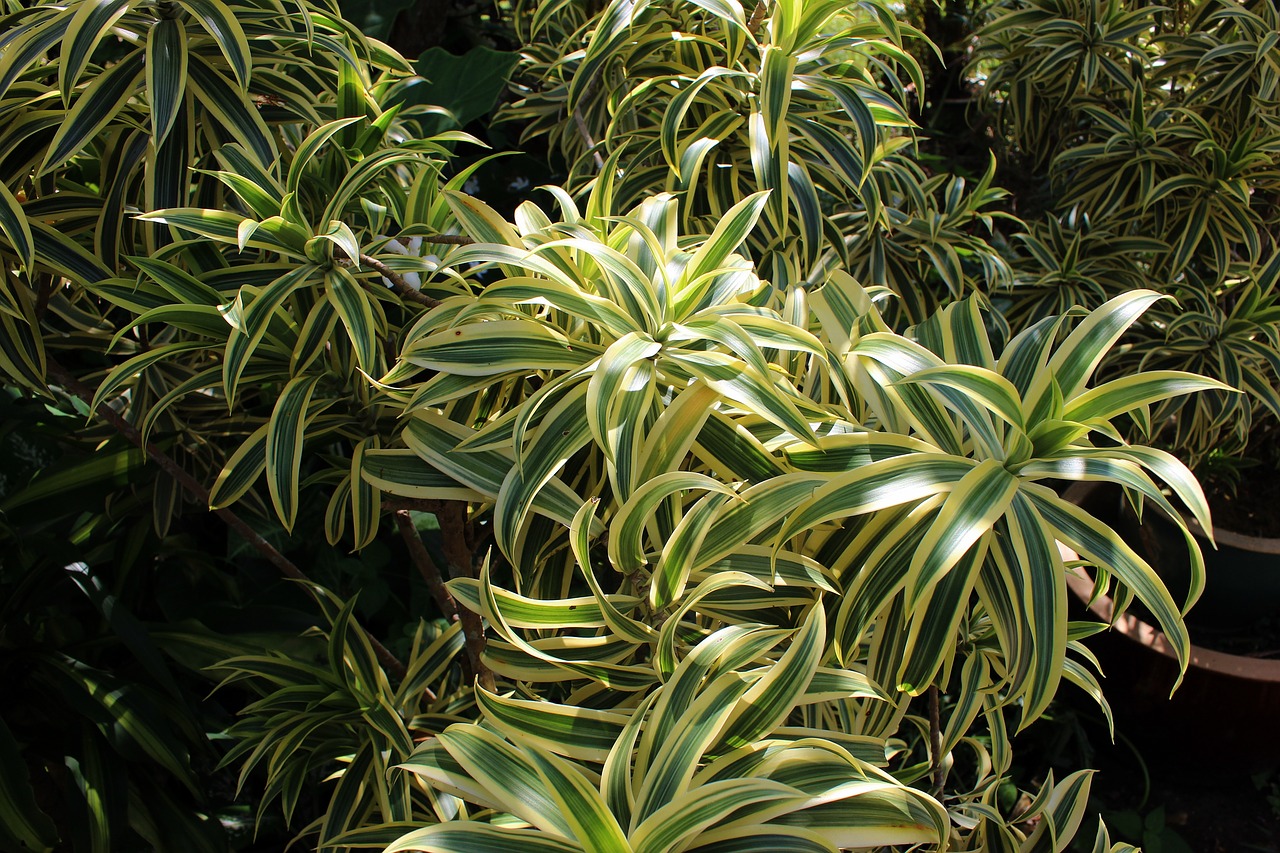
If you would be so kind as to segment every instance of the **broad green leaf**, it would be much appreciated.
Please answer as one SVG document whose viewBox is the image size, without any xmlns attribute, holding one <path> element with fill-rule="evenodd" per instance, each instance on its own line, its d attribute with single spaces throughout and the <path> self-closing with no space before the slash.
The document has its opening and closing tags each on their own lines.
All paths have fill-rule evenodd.
<svg viewBox="0 0 1280 853">
<path fill-rule="evenodd" d="M 539 829 L 564 838 L 573 838 L 571 822 L 561 811 L 561 807 L 536 767 L 524 753 L 491 732 L 476 725 L 460 724 L 452 726 L 438 736 L 439 740 L 471 777 L 482 784 L 495 800 L 504 804 L 511 812 Z"/>
<path fill-rule="evenodd" d="M 476 699 L 487 720 L 502 733 L 518 742 L 534 744 L 549 751 L 581 761 L 605 762 L 630 719 L 630 715 L 543 701 L 526 700 L 493 694 L 481 687 L 477 687 Z"/>
<path fill-rule="evenodd" d="M 296 518 L 303 441 L 307 422 L 310 415 L 310 401 L 319 377 L 315 376 L 299 376 L 291 380 L 281 391 L 269 421 L 266 436 L 265 462 L 270 496 L 279 518 L 287 530 L 291 530 Z"/>
<path fill-rule="evenodd" d="M 518 53 L 497 50 L 478 43 L 461 56 L 450 53 L 441 47 L 430 47 L 413 62 L 415 72 L 426 80 L 408 86 L 405 97 L 407 104 L 430 104 L 446 108 L 459 127 L 464 127 L 489 113 L 504 89 L 509 76 L 519 60 Z"/>
<path fill-rule="evenodd" d="M 623 830 L 595 787 L 579 770 L 565 760 L 531 745 L 523 745 L 524 751 L 536 766 L 552 795 L 560 804 L 574 834 L 586 853 L 630 853 L 631 847 Z"/>
<path fill-rule="evenodd" d="M 230 66 L 241 89 L 248 91 L 252 69 L 252 52 L 234 9 L 219 0 L 177 0 L 196 19 L 218 47 Z"/>
<path fill-rule="evenodd" d="M 161 19 L 151 29 L 147 39 L 146 56 L 146 85 L 151 104 L 152 126 L 152 135 L 157 147 L 166 139 L 182 107 L 188 67 L 186 30 L 176 18 Z"/>
<path fill-rule="evenodd" d="M 431 825 L 406 834 L 384 849 L 383 853 L 403 853 L 408 850 L 423 853 L 583 853 L 579 845 L 535 830 L 513 829 L 473 821 L 459 820 Z"/>
</svg>

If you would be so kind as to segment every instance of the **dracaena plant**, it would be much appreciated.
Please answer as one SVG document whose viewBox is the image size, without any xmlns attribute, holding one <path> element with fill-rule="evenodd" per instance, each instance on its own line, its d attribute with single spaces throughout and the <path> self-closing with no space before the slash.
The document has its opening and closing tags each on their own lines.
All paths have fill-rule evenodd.
<svg viewBox="0 0 1280 853">
<path fill-rule="evenodd" d="M 454 292 L 456 285 L 441 281 L 422 290 L 421 279 L 435 267 L 428 257 L 407 252 L 405 244 L 419 238 L 443 240 L 449 217 L 439 175 L 451 141 L 471 141 L 465 134 L 451 133 L 426 139 L 408 139 L 392 107 L 371 119 L 363 114 L 326 123 L 303 135 L 278 171 L 251 169 L 234 143 L 219 150 L 222 169 L 213 173 L 231 189 L 239 210 L 176 208 L 153 211 L 142 218 L 201 236 L 136 262 L 143 272 L 135 286 L 154 300 L 132 325 L 192 318 L 186 334 L 118 365 L 98 387 L 98 401 L 118 396 L 143 369 L 177 377 L 163 398 L 133 402 L 144 427 L 209 417 L 206 395 L 212 391 L 244 440 L 226 456 L 211 490 L 212 505 L 224 506 L 245 498 L 264 475 L 271 506 L 287 530 L 296 520 L 304 478 L 333 487 L 327 527 L 331 541 L 341 538 L 350 519 L 357 547 L 375 536 L 380 514 L 378 495 L 359 479 L 360 456 L 389 434 L 396 412 L 378 386 L 366 380 L 386 373 L 389 346 L 433 299 L 429 292 Z M 323 467 L 303 469 L 303 446 L 336 441 L 342 446 Z M 199 253 L 218 247 L 207 267 Z M 449 186 L 460 186 L 471 173 L 465 169 Z"/>
<path fill-rule="evenodd" d="M 5 266 L 24 271 L 0 284 L 0 320 L 5 330 L 0 366 L 17 382 L 43 388 L 46 340 L 73 353 L 88 346 L 100 351 L 111 340 L 116 321 L 108 298 L 90 288 L 126 271 L 128 255 L 148 255 L 174 238 L 168 230 L 137 222 L 129 212 L 178 206 L 198 197 L 211 206 L 220 202 L 217 181 L 197 170 L 215 168 L 212 151 L 228 141 L 240 144 L 245 161 L 260 170 L 270 170 L 281 154 L 274 129 L 290 122 L 321 123 L 324 114 L 349 115 L 355 89 L 339 86 L 340 68 L 361 68 L 377 77 L 385 71 L 408 72 L 403 60 L 361 35 L 323 5 L 122 0 L 102 3 L 39 3 L 8 14 L 0 25 L 0 113 L 3 117 L 0 216 Z M 64 333 L 47 337 L 39 332 L 41 322 Z"/>
<path fill-rule="evenodd" d="M 562 193 L 560 222 L 525 204 L 510 225 L 473 200 L 453 196 L 455 214 L 477 243 L 454 250 L 441 261 L 488 282 L 475 293 L 447 298 L 407 335 L 393 378 L 409 414 L 397 447 L 370 452 L 378 486 L 409 498 L 441 493 L 471 502 L 471 517 L 492 532 L 496 556 L 448 587 L 463 607 L 481 613 L 492 630 L 481 655 L 496 684 L 477 693 L 485 720 L 507 740 L 468 726 L 429 742 L 413 772 L 471 805 L 441 825 L 404 838 L 397 849 L 495 849 L 522 839 L 554 849 L 596 849 L 594 838 L 610 837 L 616 849 L 645 849 L 650 812 L 704 795 L 687 780 L 710 777 L 736 744 L 720 741 L 739 716 L 751 718 L 751 737 L 822 737 L 862 745 L 873 764 L 885 762 L 904 720 L 918 724 L 911 700 L 936 688 L 955 697 L 942 742 L 922 765 L 941 769 L 945 753 L 976 748 L 983 757 L 977 785 L 938 789 L 960 820 L 948 833 L 957 844 L 1033 844 L 990 808 L 995 782 L 1009 768 L 1004 709 L 1019 708 L 1021 726 L 1041 715 L 1063 677 L 1101 696 L 1077 640 L 1093 629 L 1066 621 L 1063 542 L 1076 549 L 1123 601 L 1135 595 L 1158 616 L 1184 663 L 1189 646 L 1180 610 L 1149 566 L 1100 522 L 1058 497 L 1045 480 L 1110 479 L 1177 518 L 1153 474 L 1199 517 L 1207 517 L 1202 494 L 1186 468 L 1163 451 L 1121 443 L 1112 419 L 1172 394 L 1222 386 L 1186 373 L 1152 372 L 1087 387 L 1106 350 L 1159 295 L 1144 290 L 1112 299 L 1062 337 L 1068 318 L 1047 318 L 1016 337 L 997 355 L 976 301 L 960 303 L 905 338 L 889 330 L 868 293 L 839 271 L 812 291 L 766 287 L 737 250 L 766 201 L 745 198 L 707 239 L 681 238 L 676 200 L 656 197 L 623 217 L 603 217 L 602 182 L 583 214 Z M 635 760 L 604 730 L 664 724 L 663 699 L 706 642 L 766 625 L 724 672 L 722 717 L 697 735 L 698 749 L 658 761 L 641 740 Z M 1057 830 L 1069 834 L 1088 778 L 1078 776 L 1043 794 L 1062 807 Z M 796 684 L 783 685 L 799 654 L 815 656 Z M 817 850 L 855 843 L 849 826 L 828 836 Z M 991 739 L 989 748 L 967 736 L 980 714 Z M 586 823 L 564 824 L 568 788 Z M 710 836 L 706 849 L 737 849 L 748 841 Z M 666 791 L 652 809 L 633 811 L 654 785 Z M 717 818 L 683 832 L 729 831 Z M 503 695 L 502 685 L 528 685 L 528 698 Z M 612 771 L 632 780 L 627 793 L 606 779 Z M 899 775 L 916 782 L 926 774 L 914 764 Z M 763 639 L 798 632 L 788 646 Z"/>
<path fill-rule="evenodd" d="M 454 725 L 426 743 L 402 766 L 428 785 L 475 810 L 465 820 L 445 820 L 404 835 L 386 850 L 494 850 L 512 844 L 538 851 L 806 850 L 941 843 L 947 835 L 947 814 L 931 796 L 904 785 L 876 766 L 884 761 L 874 742 L 833 739 L 817 731 L 778 726 L 797 708 L 824 700 L 819 667 L 825 635 L 823 609 L 814 605 L 795 634 L 746 625 L 728 625 L 704 636 L 660 686 L 617 709 L 598 711 L 479 693 L 491 728 L 474 724 Z M 516 829 L 510 818 L 528 826 Z"/>
<path fill-rule="evenodd" d="M 1275 427 L 1276 336 L 1272 307 L 1275 199 L 1280 188 L 1280 137 L 1276 133 L 1275 65 L 1280 54 L 1272 29 L 1278 15 L 1274 2 L 1225 3 L 1210 0 L 1166 11 L 1120 2 L 1023 2 L 993 5 L 990 22 L 978 34 L 975 68 L 988 72 L 980 95 L 1005 132 L 1009 149 L 1033 154 L 1052 180 L 1048 214 L 1077 233 L 1070 237 L 1050 220 L 1023 239 L 1028 255 L 1015 261 L 1015 286 L 1004 305 L 1015 328 L 1031 320 L 1052 303 L 1093 305 L 1106 296 L 1140 285 L 1173 296 L 1138 323 L 1102 371 L 1109 376 L 1155 366 L 1185 368 L 1210 375 L 1245 393 L 1203 394 L 1167 401 L 1134 422 L 1134 427 L 1193 463 L 1241 454 L 1267 455 L 1265 438 Z M 1264 437 L 1249 451 L 1251 432 Z M 1075 77 L 1058 73 L 1070 61 Z M 1035 136 L 1050 126 L 1052 139 Z M 1042 122 L 1047 111 L 1059 120 Z"/>
<path fill-rule="evenodd" d="M 337 758 L 346 759 L 325 781 L 333 783 L 319 815 L 299 830 L 299 837 L 314 837 L 317 847 L 334 848 L 366 842 L 370 826 L 399 825 L 428 810 L 433 800 L 397 766 L 413 754 L 415 741 L 473 715 L 473 700 L 458 678 L 454 664 L 464 641 L 458 622 L 438 631 L 420 621 L 407 657 L 405 674 L 394 687 L 354 616 L 355 599 L 344 603 L 320 589 L 317 594 L 324 613 L 323 630 L 316 630 L 308 643 L 288 651 L 255 651 L 220 660 L 210 671 L 223 678 L 220 689 L 235 685 L 247 686 L 257 694 L 228 732 L 235 744 L 223 757 L 222 766 L 239 766 L 238 785 L 242 788 L 255 770 L 266 767 L 266 786 L 256 794 L 258 818 L 278 800 L 287 820 L 291 820 L 300 800 L 310 795 L 319 771 L 331 771 Z"/>
<path fill-rule="evenodd" d="M 751 238 L 749 251 L 775 281 L 800 279 L 818 264 L 855 269 L 868 283 L 888 285 L 906 297 L 899 310 L 906 321 L 921 321 L 941 300 L 1008 281 L 1008 266 L 986 241 L 1002 192 L 991 187 L 992 171 L 972 185 L 947 175 L 929 176 L 913 162 L 907 88 L 923 89 L 920 69 L 903 42 L 919 35 L 880 4 L 824 2 L 639 4 L 618 0 L 591 14 L 585 2 L 546 4 L 524 20 L 529 47 L 507 118 L 525 121 L 525 137 L 546 134 L 570 163 L 569 190 L 575 191 L 603 173 L 617 170 L 614 213 L 630 208 L 645 197 L 663 191 L 681 195 L 685 228 L 708 230 L 738 200 L 756 191 L 771 191 L 763 219 Z"/>
<path fill-rule="evenodd" d="M 1153 407 L 1140 426 L 1157 439 L 1177 449 L 1192 466 L 1218 466 L 1218 472 L 1230 476 L 1232 459 L 1251 454 L 1259 461 L 1275 462 L 1266 439 L 1280 422 L 1280 401 L 1275 380 L 1280 374 L 1280 259 L 1273 258 L 1265 266 L 1235 265 L 1224 282 L 1212 286 L 1197 276 L 1188 275 L 1174 290 L 1179 303 L 1159 306 L 1131 338 L 1131 343 L 1111 368 L 1116 375 L 1132 369 L 1182 369 L 1222 378 L 1231 389 L 1172 399 Z"/>
</svg>

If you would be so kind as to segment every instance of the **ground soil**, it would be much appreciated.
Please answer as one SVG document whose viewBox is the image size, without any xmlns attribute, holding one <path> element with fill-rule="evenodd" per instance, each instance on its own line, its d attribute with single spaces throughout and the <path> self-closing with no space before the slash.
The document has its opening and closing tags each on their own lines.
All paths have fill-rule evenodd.
<svg viewBox="0 0 1280 853">
<path fill-rule="evenodd" d="M 1094 806 L 1109 823 L 1113 841 L 1121 839 L 1144 846 L 1149 851 L 1158 847 L 1166 853 L 1189 850 L 1193 853 L 1280 853 L 1280 774 L 1275 770 L 1252 774 L 1224 771 L 1216 773 L 1179 764 L 1176 753 L 1161 754 L 1148 746 L 1139 753 L 1121 739 L 1115 747 L 1104 742 L 1096 755 L 1097 774 L 1093 786 Z M 1142 837 L 1136 837 L 1135 824 L 1140 824 Z M 1186 733 L 1192 738 L 1204 733 Z"/>
</svg>

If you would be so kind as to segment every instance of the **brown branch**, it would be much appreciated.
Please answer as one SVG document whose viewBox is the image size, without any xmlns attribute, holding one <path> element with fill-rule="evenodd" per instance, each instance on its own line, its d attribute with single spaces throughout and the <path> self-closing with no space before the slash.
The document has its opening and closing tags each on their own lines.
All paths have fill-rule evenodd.
<svg viewBox="0 0 1280 853">
<path fill-rule="evenodd" d="M 753 35 L 757 34 L 765 18 L 768 5 L 768 0 L 758 0 L 747 23 L 747 29 Z"/>
<path fill-rule="evenodd" d="M 478 242 L 471 237 L 464 235 L 431 234 L 423 236 L 420 239 L 425 243 L 439 245 L 471 245 Z"/>
<path fill-rule="evenodd" d="M 391 512 L 398 512 L 403 510 L 424 512 L 436 514 L 443 510 L 446 502 L 441 500 L 432 499 L 399 498 L 383 496 L 381 503 L 382 509 Z"/>
<path fill-rule="evenodd" d="M 54 290 L 54 277 L 50 274 L 45 273 L 38 276 L 39 284 L 37 292 L 37 299 L 34 309 L 37 320 L 42 320 L 46 313 L 48 305 Z"/>
<path fill-rule="evenodd" d="M 945 784 L 945 771 L 942 754 L 943 738 L 940 715 L 940 697 L 937 685 L 931 685 L 928 691 L 930 734 L 932 793 L 936 799 L 942 796 Z"/>
<path fill-rule="evenodd" d="M 166 454 L 144 439 L 136 427 L 104 402 L 96 407 L 97 414 L 125 438 L 145 452 L 147 456 L 186 491 L 206 507 L 210 506 L 210 494 L 204 486 Z M 242 537 L 257 551 L 286 577 L 303 582 L 310 592 L 315 584 L 308 576 L 228 507 L 211 509 L 230 528 Z M 50 359 L 47 365 L 48 375 L 92 408 L 94 393 L 58 363 Z M 403 678 L 407 672 L 405 666 L 373 636 L 366 635 L 381 663 L 398 678 Z"/>
<path fill-rule="evenodd" d="M 410 554 L 411 559 L 425 582 L 443 617 L 451 623 L 459 620 L 459 616 L 457 604 L 445 585 L 442 574 L 426 548 L 408 510 L 398 510 L 393 513 L 394 520 Z"/>
<path fill-rule="evenodd" d="M 468 534 L 467 530 L 466 503 L 459 501 L 447 501 L 441 511 L 437 513 L 442 537 L 442 546 L 449 565 L 451 575 L 476 578 L 473 553 L 467 545 Z M 474 675 L 485 689 L 492 691 L 496 690 L 493 672 L 483 662 L 482 655 L 486 644 L 483 624 L 479 614 L 461 606 L 459 610 L 459 618 L 463 627 L 468 658 Z"/>
<path fill-rule="evenodd" d="M 579 108 L 575 107 L 572 116 L 576 127 L 580 135 L 591 151 L 598 171 L 603 170 L 605 163 L 604 159 L 598 150 L 595 150 L 596 144 L 584 119 Z"/>
<path fill-rule="evenodd" d="M 420 304 L 429 309 L 439 306 L 441 301 L 428 296 L 408 283 L 402 276 L 380 261 L 368 255 L 360 254 L 359 262 L 370 266 L 381 275 L 391 282 L 391 289 L 402 299 Z M 368 282 L 364 282 L 365 286 L 372 288 Z M 351 263 L 349 260 L 343 263 Z"/>
</svg>

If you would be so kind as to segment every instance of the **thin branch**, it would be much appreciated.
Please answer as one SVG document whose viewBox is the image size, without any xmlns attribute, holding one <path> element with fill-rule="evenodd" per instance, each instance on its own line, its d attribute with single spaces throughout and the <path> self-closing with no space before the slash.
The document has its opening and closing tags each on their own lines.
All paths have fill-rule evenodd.
<svg viewBox="0 0 1280 853">
<path fill-rule="evenodd" d="M 439 245 L 471 245 L 478 241 L 466 235 L 431 234 L 420 237 L 423 243 Z"/>
<path fill-rule="evenodd" d="M 391 289 L 404 300 L 418 303 L 429 309 L 442 305 L 441 301 L 428 296 L 408 283 L 402 276 L 380 261 L 368 255 L 361 254 L 358 261 L 371 267 L 391 283 Z M 363 282 L 367 288 L 373 289 L 369 282 Z M 341 262 L 345 264 L 351 264 L 350 260 Z"/>
<path fill-rule="evenodd" d="M 436 514 L 444 510 L 446 501 L 434 499 L 397 498 L 383 496 L 381 503 L 382 509 L 390 512 L 409 511 L 416 511 Z"/>
<path fill-rule="evenodd" d="M 96 407 L 97 414 L 125 438 L 145 452 L 147 456 L 186 491 L 206 507 L 210 506 L 210 494 L 204 486 L 166 454 L 144 439 L 139 430 L 104 402 Z M 305 583 L 309 592 L 315 584 L 308 576 L 228 507 L 211 509 L 230 528 L 242 537 L 283 575 Z M 91 407 L 94 393 L 65 368 L 51 359 L 47 363 L 48 375 Z M 382 664 L 398 678 L 403 678 L 407 672 L 405 666 L 373 636 L 368 635 L 368 639 Z"/>
<path fill-rule="evenodd" d="M 476 578 L 473 553 L 466 543 L 468 538 L 467 527 L 468 523 L 466 504 L 460 501 L 448 501 L 442 511 L 437 513 L 442 539 L 442 545 L 452 575 Z M 473 673 L 486 690 L 495 691 L 495 684 L 493 672 L 484 664 L 482 656 L 486 643 L 483 624 L 479 614 L 461 606 L 458 617 L 462 623 L 468 657 Z"/>
<path fill-rule="evenodd" d="M 52 274 L 45 273 L 37 276 L 39 283 L 37 291 L 37 298 L 35 306 L 35 315 L 38 320 L 42 320 L 47 310 L 48 304 L 53 293 L 54 289 L 54 278 Z"/>
<path fill-rule="evenodd" d="M 943 741 L 943 734 L 941 726 L 940 703 L 939 689 L 936 684 L 929 687 L 928 694 L 928 702 L 929 710 L 932 793 L 935 798 L 940 798 L 943 794 L 945 783 L 945 770 L 942 753 Z"/>
<path fill-rule="evenodd" d="M 460 619 L 457 604 L 445 585 L 443 576 L 425 546 L 408 510 L 398 510 L 393 513 L 394 520 L 410 554 L 411 559 L 425 582 L 441 613 L 448 622 L 455 622 Z"/>
<path fill-rule="evenodd" d="M 762 25 L 766 15 L 768 6 L 768 0 L 758 0 L 747 23 L 747 29 L 752 35 L 756 35 Z"/>
<path fill-rule="evenodd" d="M 598 150 L 596 150 L 596 144 L 584 119 L 579 108 L 575 107 L 572 116 L 576 127 L 580 135 L 591 151 L 598 171 L 603 170 L 605 165 L 604 159 Z"/>
</svg>

